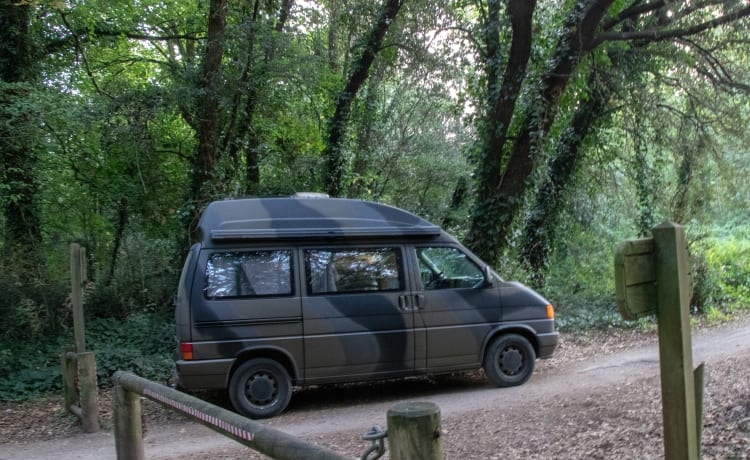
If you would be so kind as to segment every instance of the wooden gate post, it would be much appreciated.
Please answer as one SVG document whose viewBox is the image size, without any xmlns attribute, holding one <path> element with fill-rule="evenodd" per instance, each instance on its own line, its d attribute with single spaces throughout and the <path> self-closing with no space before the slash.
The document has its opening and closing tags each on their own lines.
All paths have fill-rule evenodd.
<svg viewBox="0 0 750 460">
<path fill-rule="evenodd" d="M 665 459 L 670 460 L 697 460 L 699 456 L 699 441 L 698 414 L 700 410 L 696 410 L 696 396 L 692 352 L 689 310 L 691 291 L 690 272 L 686 240 L 683 227 L 672 223 L 664 223 L 652 228 L 655 251 L 655 270 L 657 290 L 656 296 L 662 391 L 663 414 L 665 445 Z"/>
<path fill-rule="evenodd" d="M 142 419 L 142 411 L 140 397 L 137 393 L 128 390 L 118 383 L 115 385 L 114 398 L 114 423 L 116 455 L 118 460 L 145 460 L 145 454 L 143 442 Z"/>
<path fill-rule="evenodd" d="M 418 458 L 422 460 L 443 460 L 443 454 L 441 440 L 441 420 L 439 407 L 431 402 L 405 402 L 394 406 L 387 411 L 388 441 L 391 460 L 408 460 Z"/>
<path fill-rule="evenodd" d="M 83 314 L 83 286 L 86 277 L 85 270 L 85 250 L 75 243 L 72 243 L 70 247 L 71 292 L 71 300 L 73 312 L 74 334 L 74 340 L 77 354 L 85 351 L 84 312 Z"/>
<path fill-rule="evenodd" d="M 64 406 L 65 410 L 70 411 L 72 406 L 78 403 L 78 394 L 76 386 L 77 382 L 77 362 L 72 351 L 63 351 L 61 358 L 63 384 Z"/>
<path fill-rule="evenodd" d="M 77 353 L 78 370 L 80 390 L 80 403 L 82 415 L 81 419 L 83 431 L 89 433 L 97 432 L 100 428 L 98 413 L 98 404 L 97 381 L 95 356 L 93 352 Z"/>
<path fill-rule="evenodd" d="M 693 370 L 689 307 L 689 302 L 692 291 L 687 246 L 684 229 L 681 225 L 665 222 L 652 229 L 652 238 L 626 241 L 618 245 L 615 255 L 616 296 L 618 307 L 624 319 L 629 320 L 656 314 L 658 325 L 664 435 L 665 460 L 696 460 L 700 458 L 704 372 L 704 364 Z"/>
</svg>

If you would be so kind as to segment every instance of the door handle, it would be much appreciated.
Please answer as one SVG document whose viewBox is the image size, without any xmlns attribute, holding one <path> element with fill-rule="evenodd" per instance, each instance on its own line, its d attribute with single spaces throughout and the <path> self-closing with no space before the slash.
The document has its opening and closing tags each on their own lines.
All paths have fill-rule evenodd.
<svg viewBox="0 0 750 460">
<path fill-rule="evenodd" d="M 412 297 L 414 297 L 414 308 L 415 310 L 419 310 L 423 308 L 425 296 L 422 294 L 416 294 Z"/>
</svg>

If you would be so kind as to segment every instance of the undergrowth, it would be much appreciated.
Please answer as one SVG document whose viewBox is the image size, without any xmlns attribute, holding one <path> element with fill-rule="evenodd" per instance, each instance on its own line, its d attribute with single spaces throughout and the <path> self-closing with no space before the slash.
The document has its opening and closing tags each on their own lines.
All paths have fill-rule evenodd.
<svg viewBox="0 0 750 460">
<path fill-rule="evenodd" d="M 86 322 L 86 349 L 95 353 L 98 383 L 103 386 L 111 386 L 111 375 L 118 370 L 128 370 L 146 378 L 157 381 L 168 381 L 173 374 L 174 324 L 172 319 L 163 315 L 140 313 L 131 315 L 123 321 L 112 318 L 94 318 Z M 63 351 L 73 349 L 72 330 L 67 330 L 55 337 L 39 338 L 27 341 L 6 335 L 0 338 L 0 401 L 21 401 L 62 390 L 61 364 Z"/>
</svg>

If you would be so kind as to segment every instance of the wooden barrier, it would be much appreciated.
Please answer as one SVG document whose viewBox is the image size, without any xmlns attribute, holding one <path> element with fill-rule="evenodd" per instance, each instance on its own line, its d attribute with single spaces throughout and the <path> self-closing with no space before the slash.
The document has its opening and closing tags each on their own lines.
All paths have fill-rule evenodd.
<svg viewBox="0 0 750 460">
<path fill-rule="evenodd" d="M 341 460 L 350 458 L 324 448 L 310 444 L 281 431 L 268 427 L 263 424 L 160 384 L 148 380 L 128 372 L 118 371 L 111 377 L 116 386 L 114 406 L 115 443 L 118 460 L 141 460 L 145 458 L 144 453 L 141 419 L 142 415 L 138 395 L 148 398 L 185 415 L 195 421 L 256 451 L 275 459 L 290 460 L 302 459 L 317 460 Z"/>
</svg>

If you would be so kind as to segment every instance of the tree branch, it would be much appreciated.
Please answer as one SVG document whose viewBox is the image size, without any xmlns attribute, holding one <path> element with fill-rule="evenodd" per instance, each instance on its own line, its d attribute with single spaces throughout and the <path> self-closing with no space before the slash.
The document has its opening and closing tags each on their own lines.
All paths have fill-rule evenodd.
<svg viewBox="0 0 750 460">
<path fill-rule="evenodd" d="M 703 23 L 688 27 L 668 30 L 656 29 L 628 32 L 606 32 L 599 35 L 594 39 L 591 45 L 591 49 L 595 48 L 600 44 L 606 41 L 621 41 L 644 40 L 655 42 L 694 35 L 707 30 L 750 16 L 750 7 L 747 7 Z"/>
<path fill-rule="evenodd" d="M 610 30 L 617 25 L 629 19 L 640 16 L 640 15 L 657 10 L 665 6 L 665 2 L 662 0 L 644 3 L 640 0 L 636 0 L 630 7 L 622 11 L 614 18 L 604 22 L 602 26 L 602 30 Z"/>
<path fill-rule="evenodd" d="M 68 21 L 65 13 L 61 12 L 59 13 L 64 24 L 72 33 L 76 49 L 81 57 L 85 69 L 97 93 L 112 99 L 114 98 L 106 92 L 99 86 L 86 57 L 85 51 L 81 45 L 78 34 L 74 32 Z"/>
</svg>

